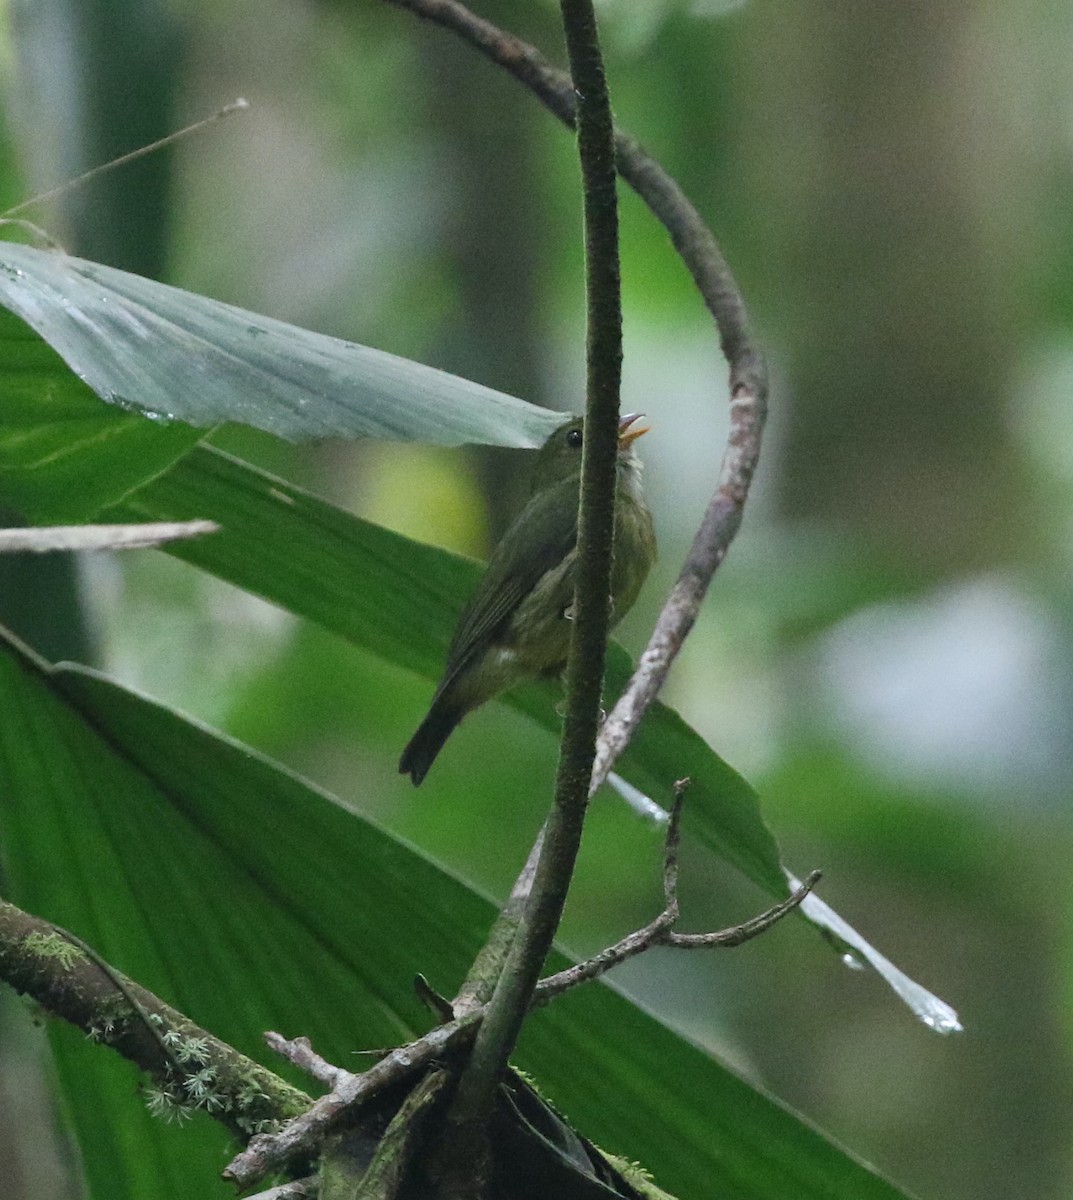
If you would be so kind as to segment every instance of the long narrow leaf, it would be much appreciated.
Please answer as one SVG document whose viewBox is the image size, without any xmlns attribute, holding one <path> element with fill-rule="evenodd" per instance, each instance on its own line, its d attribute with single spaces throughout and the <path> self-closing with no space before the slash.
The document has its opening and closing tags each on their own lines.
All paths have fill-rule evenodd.
<svg viewBox="0 0 1073 1200">
<path fill-rule="evenodd" d="M 362 520 L 220 452 L 200 446 L 165 475 L 155 479 L 112 512 L 118 520 L 184 520 L 208 516 L 223 527 L 213 538 L 169 547 L 171 553 L 313 620 L 391 661 L 435 679 L 455 618 L 479 574 L 476 565 L 436 548 L 420 544 Z M 649 713 L 621 768 L 631 781 L 651 796 L 667 796 L 675 778 L 692 778 L 685 824 L 692 835 L 776 898 L 786 895 L 786 882 L 775 842 L 762 818 L 756 793 L 673 710 L 657 703 Z M 911 981 L 827 906 L 812 902 L 804 913 L 819 926 L 844 940 L 849 929 L 855 946 L 921 1020 L 940 1033 L 961 1029 L 955 1012 L 945 1002 Z M 552 689 L 532 686 L 514 690 L 505 699 L 548 729 L 558 729 Z M 613 695 L 626 681 L 630 663 L 621 648 L 612 645 L 608 660 L 608 689 Z"/>
<path fill-rule="evenodd" d="M 521 447 L 539 446 L 564 416 L 438 370 L 387 353 L 306 330 L 135 275 L 60 253 L 12 243 L 0 243 L 0 303 L 19 316 L 55 349 L 72 370 L 105 401 L 164 420 L 180 420 L 199 427 L 237 421 L 287 438 L 370 437 L 454 445 L 471 442 Z"/>
<path fill-rule="evenodd" d="M 165 425 L 102 403 L 90 388 L 72 373 L 56 352 L 30 331 L 22 321 L 0 307 L 0 506 L 13 509 L 39 522 L 81 521 L 175 461 L 201 437 L 201 432 L 183 424 Z"/>
<path fill-rule="evenodd" d="M 362 520 L 295 487 L 211 448 L 199 447 L 164 476 L 151 482 L 109 513 L 109 520 L 186 520 L 195 513 L 217 522 L 221 528 L 212 538 L 169 548 L 169 552 L 317 622 L 396 664 L 435 679 L 458 612 L 481 571 L 478 565 Z M 783 898 L 787 890 L 775 842 L 763 821 L 754 790 L 669 708 L 658 706 L 650 714 L 624 768 L 641 788 L 665 797 L 675 779 L 688 774 L 693 781 L 689 806 L 695 825 L 716 852 L 773 895 Z M 512 692 L 507 700 L 553 731 L 559 728 L 553 688 L 532 686 Z M 609 689 L 623 686 L 630 662 L 619 646 L 609 655 Z"/>
<path fill-rule="evenodd" d="M 428 1024 L 410 987 L 420 969 L 445 991 L 457 983 L 493 914 L 493 907 L 413 850 L 265 759 L 86 670 L 45 668 L 11 642 L 0 643 L 0 831 L 11 899 L 74 930 L 123 968 L 218 1034 L 257 1057 L 263 1028 L 308 1034 L 327 1055 L 348 1064 L 351 1050 L 397 1042 Z M 902 1193 L 794 1116 L 601 984 L 584 989 L 533 1018 L 518 1061 L 538 1076 L 576 1124 L 609 1149 L 643 1161 L 682 1200 L 722 1195 L 750 1200 L 896 1200 Z M 96 1199 L 125 1200 L 230 1194 L 215 1178 L 226 1157 L 221 1137 L 203 1116 L 197 1128 L 174 1130 L 146 1117 L 132 1090 L 131 1071 L 108 1051 L 58 1030 L 54 1038 L 62 1083 Z"/>
</svg>

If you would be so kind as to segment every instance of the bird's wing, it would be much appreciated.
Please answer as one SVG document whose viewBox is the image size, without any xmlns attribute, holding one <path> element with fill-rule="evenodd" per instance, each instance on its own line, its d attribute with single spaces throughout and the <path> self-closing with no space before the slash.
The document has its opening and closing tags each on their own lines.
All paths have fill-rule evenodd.
<svg viewBox="0 0 1073 1200">
<path fill-rule="evenodd" d="M 545 574 L 560 563 L 577 545 L 577 500 L 579 477 L 574 476 L 534 496 L 518 516 L 496 546 L 485 574 L 460 618 L 449 650 L 442 688 L 477 653 L 493 642 L 497 634 Z"/>
</svg>

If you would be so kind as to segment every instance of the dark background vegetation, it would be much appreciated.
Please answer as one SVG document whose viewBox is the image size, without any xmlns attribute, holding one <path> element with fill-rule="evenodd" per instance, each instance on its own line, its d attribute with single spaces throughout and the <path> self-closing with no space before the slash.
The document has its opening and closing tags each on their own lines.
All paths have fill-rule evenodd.
<svg viewBox="0 0 1073 1200">
<path fill-rule="evenodd" d="M 665 697 L 754 783 L 791 867 L 825 869 L 824 896 L 900 966 L 958 1008 L 967 1032 L 943 1040 L 921 1027 L 873 975 L 849 972 L 800 921 L 721 957 L 655 954 L 619 973 L 623 986 L 927 1200 L 1058 1200 L 1071 1190 L 1069 1017 L 1070 549 L 1073 503 L 1073 243 L 1069 61 L 1073 18 L 1061 5 L 974 0 L 861 6 L 842 0 L 615 0 L 600 7 L 617 116 L 677 175 L 721 238 L 767 345 L 776 379 L 766 457 L 745 524 Z M 1 33 L 5 112 L 1 201 L 12 203 L 244 95 L 253 108 L 167 154 L 117 173 L 36 217 L 72 250 L 280 318 L 437 365 L 544 404 L 577 409 L 582 395 L 582 298 L 576 163 L 570 138 L 514 83 L 443 34 L 373 0 L 14 0 Z M 173 560 L 147 555 L 4 569 L 3 616 L 47 655 L 87 660 L 271 753 L 417 843 L 495 896 L 508 887 L 545 812 L 556 746 L 516 715 L 494 705 L 466 722 L 419 793 L 394 772 L 398 753 L 427 702 L 430 687 Z M 648 413 L 647 480 L 661 541 L 661 566 L 620 635 L 638 649 L 711 489 L 725 427 L 725 371 L 707 317 L 659 227 L 624 194 L 625 406 Z M 365 515 L 415 536 L 483 557 L 518 493 L 518 456 L 372 444 L 294 448 L 230 431 L 225 443 Z M 609 796 L 595 803 L 562 942 L 589 951 L 654 914 L 658 836 Z M 762 907 L 753 888 L 688 867 L 682 900 L 691 928 L 719 927 Z M 33 1122 L 34 1035 L 5 1004 L 0 1114 Z M 488 2 L 479 7 L 560 58 L 556 5 Z M 28 1177 L 19 1200 L 62 1194 L 58 1174 Z"/>
</svg>

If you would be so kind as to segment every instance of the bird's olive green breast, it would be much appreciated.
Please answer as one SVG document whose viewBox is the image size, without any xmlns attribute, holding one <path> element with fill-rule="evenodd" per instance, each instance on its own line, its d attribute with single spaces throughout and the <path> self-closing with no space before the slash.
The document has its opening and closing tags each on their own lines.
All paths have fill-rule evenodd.
<svg viewBox="0 0 1073 1200">
<path fill-rule="evenodd" d="M 656 559 L 656 540 L 651 512 L 639 494 L 621 481 L 616 507 L 616 519 L 611 591 L 613 604 L 612 627 L 630 610 L 638 596 Z"/>
<path fill-rule="evenodd" d="M 571 634 L 570 614 L 574 602 L 576 583 L 577 551 L 576 542 L 568 554 L 543 575 L 519 606 L 503 635 L 502 641 L 516 649 L 522 670 L 532 672 L 557 671 L 565 663 Z M 636 480 L 620 479 L 616 505 L 611 587 L 611 628 L 630 610 L 643 586 L 656 555 L 655 535 L 651 515 L 640 494 Z"/>
<path fill-rule="evenodd" d="M 475 704 L 528 676 L 559 673 L 566 661 L 571 634 L 577 559 L 577 509 L 580 474 L 575 452 L 573 472 L 537 490 L 498 545 L 482 582 L 462 615 L 451 646 L 441 692 L 448 689 L 462 702 Z M 652 518 L 640 492 L 640 462 L 631 451 L 620 455 L 611 586 L 613 627 L 635 602 L 656 557 Z M 564 456 L 561 452 L 542 461 L 558 465 Z"/>
</svg>

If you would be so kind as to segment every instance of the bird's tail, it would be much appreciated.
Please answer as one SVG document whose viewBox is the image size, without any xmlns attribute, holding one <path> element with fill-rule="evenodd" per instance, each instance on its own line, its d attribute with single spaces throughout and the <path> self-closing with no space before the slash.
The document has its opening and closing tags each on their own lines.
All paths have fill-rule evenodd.
<svg viewBox="0 0 1073 1200">
<path fill-rule="evenodd" d="M 444 696 L 438 696 L 433 702 L 426 716 L 405 748 L 399 761 L 399 773 L 410 775 L 415 786 L 421 783 L 447 739 L 463 718 L 467 710 Z"/>
</svg>

